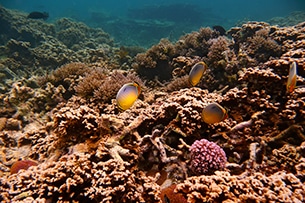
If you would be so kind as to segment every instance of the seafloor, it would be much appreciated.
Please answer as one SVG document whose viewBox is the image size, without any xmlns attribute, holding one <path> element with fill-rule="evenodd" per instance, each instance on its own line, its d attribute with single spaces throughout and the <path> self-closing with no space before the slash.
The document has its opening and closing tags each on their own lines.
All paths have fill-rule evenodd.
<svg viewBox="0 0 305 203">
<path fill-rule="evenodd" d="M 108 34 L 102 30 L 90 28 L 83 24 L 64 18 L 52 23 L 37 20 L 27 19 L 25 14 L 0 8 L 0 91 L 1 95 L 0 122 L 0 202 L 160 202 L 172 203 L 183 202 L 286 202 L 305 202 L 305 90 L 304 86 L 305 66 L 305 22 L 286 27 L 272 26 L 263 22 L 249 22 L 229 30 L 227 36 L 222 36 L 216 31 L 206 27 L 183 36 L 175 44 L 165 39 L 147 50 L 137 47 L 118 47 Z M 215 143 L 225 151 L 227 160 L 224 169 L 204 174 L 194 174 L 191 168 L 189 147 L 195 141 L 203 138 Z M 116 93 L 124 83 L 137 81 L 143 87 L 140 97 L 131 108 L 123 112 L 118 110 L 115 99 Z M 228 118 L 219 123 L 207 124 L 202 121 L 201 112 L 206 105 L 216 101 L 228 110 Z M 188 74 L 193 64 L 204 60 L 209 67 L 197 87 L 189 87 Z M 292 61 L 298 64 L 297 88 L 287 93 L 286 86 L 289 68 Z M 38 165 L 10 174 L 11 166 L 19 160 L 34 160 Z M 217 159 L 216 154 L 202 154 L 204 159 Z M 201 167 L 210 167 L 208 162 Z"/>
</svg>

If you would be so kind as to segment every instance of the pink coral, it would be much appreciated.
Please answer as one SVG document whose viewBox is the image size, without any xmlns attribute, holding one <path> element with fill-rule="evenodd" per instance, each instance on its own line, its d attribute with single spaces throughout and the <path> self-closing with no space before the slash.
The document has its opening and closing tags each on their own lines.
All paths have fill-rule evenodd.
<svg viewBox="0 0 305 203">
<path fill-rule="evenodd" d="M 194 173 L 199 175 L 209 173 L 219 169 L 223 169 L 225 166 L 227 160 L 226 155 L 223 149 L 215 143 L 209 141 L 205 139 L 201 139 L 194 142 L 190 148 L 191 156 L 191 163 L 190 167 L 191 169 Z"/>
</svg>

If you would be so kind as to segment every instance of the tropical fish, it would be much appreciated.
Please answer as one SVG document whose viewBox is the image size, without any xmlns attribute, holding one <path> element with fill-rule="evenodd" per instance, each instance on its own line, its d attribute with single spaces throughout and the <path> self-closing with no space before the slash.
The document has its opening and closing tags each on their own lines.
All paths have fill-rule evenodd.
<svg viewBox="0 0 305 203">
<path fill-rule="evenodd" d="M 286 86 L 287 92 L 292 93 L 296 87 L 297 77 L 297 64 L 298 63 L 294 62 L 290 65 L 288 78 Z"/>
<path fill-rule="evenodd" d="M 36 19 L 41 19 L 46 20 L 49 16 L 50 15 L 46 12 L 39 12 L 35 11 L 30 13 L 29 14 L 27 17 L 27 18 Z"/>
<path fill-rule="evenodd" d="M 204 122 L 208 124 L 212 124 L 220 122 L 224 120 L 228 117 L 227 110 L 221 106 L 217 103 L 212 103 L 210 104 L 204 108 L 201 115 Z"/>
<path fill-rule="evenodd" d="M 192 86 L 196 86 L 199 82 L 207 68 L 207 65 L 203 62 L 199 62 L 197 63 L 192 67 L 190 72 L 189 75 L 189 81 Z"/>
<path fill-rule="evenodd" d="M 164 194 L 164 199 L 165 203 L 170 203 L 170 201 L 166 194 Z"/>
<path fill-rule="evenodd" d="M 119 109 L 124 110 L 125 110 L 131 107 L 137 99 L 140 94 L 141 90 L 141 89 L 138 83 L 134 82 L 132 83 L 130 83 L 124 84 L 118 92 L 116 98 L 117 104 Z"/>
<path fill-rule="evenodd" d="M 225 36 L 226 35 L 226 31 L 223 27 L 219 25 L 216 25 L 212 27 L 214 29 L 212 30 L 218 31 L 221 36 Z"/>
<path fill-rule="evenodd" d="M 10 170 L 11 174 L 18 173 L 18 171 L 22 169 L 26 170 L 31 166 L 35 166 L 39 165 L 34 161 L 30 160 L 21 160 L 17 161 L 12 165 Z"/>
</svg>

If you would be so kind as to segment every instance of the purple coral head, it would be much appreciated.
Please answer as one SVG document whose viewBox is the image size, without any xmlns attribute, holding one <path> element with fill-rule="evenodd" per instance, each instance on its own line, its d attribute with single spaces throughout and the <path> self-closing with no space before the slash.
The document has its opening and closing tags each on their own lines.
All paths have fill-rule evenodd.
<svg viewBox="0 0 305 203">
<path fill-rule="evenodd" d="M 190 164 L 190 168 L 196 175 L 209 174 L 217 170 L 222 170 L 225 166 L 227 160 L 226 155 L 223 149 L 215 143 L 209 141 L 205 139 L 200 139 L 202 140 L 197 140 L 191 145 L 190 150 L 191 157 Z"/>
</svg>

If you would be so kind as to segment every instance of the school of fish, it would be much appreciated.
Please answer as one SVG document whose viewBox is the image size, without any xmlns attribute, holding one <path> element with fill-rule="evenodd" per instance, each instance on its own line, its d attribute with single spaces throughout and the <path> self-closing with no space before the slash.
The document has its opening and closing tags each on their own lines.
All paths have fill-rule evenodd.
<svg viewBox="0 0 305 203">
<path fill-rule="evenodd" d="M 124 84 L 118 92 L 116 98 L 117 105 L 119 109 L 123 111 L 129 109 L 135 102 L 138 98 L 141 92 L 141 88 L 139 84 L 135 82 Z M 218 123 L 228 118 L 228 113 L 226 109 L 217 103 L 211 103 L 206 106 L 203 110 L 201 114 L 202 119 L 205 123 L 210 124 Z M 191 86 L 196 86 L 201 80 L 208 67 L 204 62 L 197 62 L 191 69 L 189 75 L 189 82 Z M 286 89 L 288 93 L 292 93 L 296 87 L 297 79 L 297 63 L 293 62 L 290 66 L 289 70 L 288 79 L 286 85 Z"/>
</svg>

